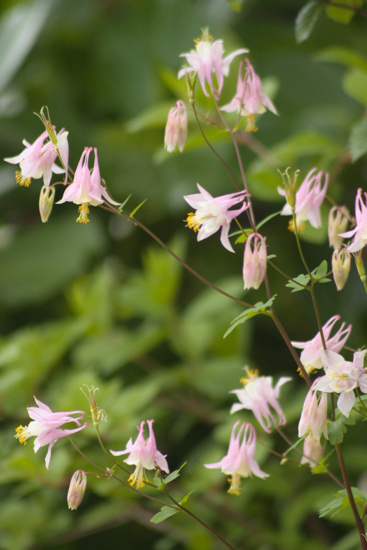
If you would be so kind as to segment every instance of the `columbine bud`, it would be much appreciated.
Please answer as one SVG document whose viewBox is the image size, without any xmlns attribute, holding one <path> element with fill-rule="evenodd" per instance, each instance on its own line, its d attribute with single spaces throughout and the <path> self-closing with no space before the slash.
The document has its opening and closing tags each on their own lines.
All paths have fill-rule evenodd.
<svg viewBox="0 0 367 550">
<path fill-rule="evenodd" d="M 328 227 L 329 245 L 338 250 L 341 246 L 343 241 L 343 237 L 338 234 L 345 232 L 349 221 L 347 216 L 348 212 L 345 207 L 338 208 L 334 207 L 330 210 L 329 217 Z"/>
<path fill-rule="evenodd" d="M 177 143 L 179 148 L 180 152 L 182 152 L 184 147 L 187 136 L 187 117 L 186 106 L 180 99 L 177 103 L 177 107 L 172 108 L 169 113 L 165 133 L 165 147 L 168 152 L 173 152 Z"/>
<path fill-rule="evenodd" d="M 74 510 L 78 508 L 81 503 L 83 499 L 87 483 L 87 477 L 85 472 L 81 470 L 77 470 L 73 475 L 71 479 L 67 497 L 67 501 L 69 509 Z"/>
<path fill-rule="evenodd" d="M 267 264 L 267 256 L 265 240 L 263 236 L 257 233 L 252 233 L 247 239 L 245 244 L 244 255 L 243 272 L 244 288 L 247 289 L 253 288 L 258 289 L 265 277 Z M 254 238 L 253 249 L 251 248 L 252 240 Z"/>
<path fill-rule="evenodd" d="M 55 186 L 46 186 L 44 185 L 41 190 L 39 200 L 39 209 L 42 222 L 45 223 L 47 222 L 52 210 L 54 202 L 55 192 Z"/>
<path fill-rule="evenodd" d="M 332 260 L 332 268 L 334 281 L 336 285 L 338 291 L 343 289 L 347 281 L 349 275 L 351 263 L 351 259 L 349 251 L 346 249 L 337 249 L 333 251 Z"/>
</svg>

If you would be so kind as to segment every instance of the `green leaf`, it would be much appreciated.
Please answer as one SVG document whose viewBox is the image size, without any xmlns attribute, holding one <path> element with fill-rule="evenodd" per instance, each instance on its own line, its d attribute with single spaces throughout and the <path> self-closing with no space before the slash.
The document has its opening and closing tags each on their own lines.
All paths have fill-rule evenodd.
<svg viewBox="0 0 367 550">
<path fill-rule="evenodd" d="M 277 295 L 275 294 L 265 303 L 259 302 L 252 307 L 246 310 L 241 315 L 236 318 L 231 322 L 231 326 L 226 332 L 222 338 L 226 338 L 232 331 L 236 327 L 240 324 L 244 323 L 249 319 L 259 314 L 263 314 L 270 315 L 270 313 L 267 309 L 272 305 Z"/>
<path fill-rule="evenodd" d="M 177 509 L 165 506 L 163 506 L 160 512 L 153 516 L 150 521 L 153 523 L 157 524 L 174 515 L 180 511 Z"/>
<path fill-rule="evenodd" d="M 333 510 L 335 510 L 334 514 L 333 513 L 331 517 L 334 515 L 341 510 L 343 506 L 342 505 L 343 499 L 340 497 L 330 502 L 325 506 L 319 510 L 319 517 L 321 518 L 325 516 L 330 512 Z"/>
<path fill-rule="evenodd" d="M 297 292 L 303 290 L 305 290 L 305 288 L 310 280 L 310 276 L 307 274 L 300 274 L 300 275 L 296 277 L 292 280 L 289 280 L 285 287 L 293 288 L 292 293 Z"/>
<path fill-rule="evenodd" d="M 319 279 L 323 278 L 326 274 L 327 273 L 328 265 L 326 260 L 323 260 L 321 264 L 314 270 L 313 269 L 312 274 L 315 278 Z"/>
<path fill-rule="evenodd" d="M 319 464 L 312 468 L 311 471 L 314 474 L 320 474 L 324 473 L 328 466 L 327 464 Z"/>
<path fill-rule="evenodd" d="M 227 0 L 227 3 L 229 7 L 233 10 L 237 12 L 239 12 L 241 11 L 244 0 Z"/>
<path fill-rule="evenodd" d="M 327 421 L 328 437 L 329 440 L 332 445 L 343 443 L 342 442 L 344 438 L 344 434 L 348 431 L 345 425 L 354 425 L 355 421 L 352 417 L 346 418 L 341 412 L 337 417 L 335 421 Z"/>
<path fill-rule="evenodd" d="M 339 497 L 334 500 L 327 504 L 327 505 L 320 509 L 319 513 L 319 517 L 323 517 L 333 510 L 335 510 L 331 517 L 332 517 L 341 510 L 350 506 L 350 503 L 347 492 L 346 490 L 339 490 L 335 496 Z M 354 487 L 351 488 L 354 501 L 358 504 L 365 505 L 365 500 L 360 490 Z"/>
<path fill-rule="evenodd" d="M 181 505 L 183 505 L 188 499 L 190 495 L 194 492 L 195 492 L 195 488 L 194 490 L 190 491 L 190 493 L 189 493 L 183 497 L 179 503 Z"/>
<path fill-rule="evenodd" d="M 327 6 L 326 11 L 328 16 L 335 21 L 341 23 L 348 24 L 351 20 L 355 14 L 352 9 L 343 8 L 331 6 Z M 338 0 L 334 3 L 340 4 L 344 4 L 346 6 L 353 8 L 359 8 L 362 4 L 363 0 Z M 333 3 L 333 0 L 330 1 Z"/>
<path fill-rule="evenodd" d="M 296 18 L 295 24 L 295 28 L 296 42 L 300 43 L 306 40 L 310 35 L 321 12 L 323 8 L 316 2 L 310 1 L 301 9 Z"/>
<path fill-rule="evenodd" d="M 344 91 L 351 97 L 362 104 L 363 106 L 367 106 L 367 72 L 358 68 L 353 68 L 347 72 L 343 79 L 342 83 Z"/>
<path fill-rule="evenodd" d="M 350 138 L 350 147 L 352 156 L 352 160 L 355 161 L 361 157 L 361 156 L 367 152 L 367 118 L 365 118 L 353 127 Z"/>
<path fill-rule="evenodd" d="M 323 49 L 315 56 L 315 61 L 322 61 L 340 63 L 348 67 L 354 67 L 359 68 L 367 72 L 367 60 L 357 52 L 351 49 L 337 46 L 334 46 Z"/>
</svg>

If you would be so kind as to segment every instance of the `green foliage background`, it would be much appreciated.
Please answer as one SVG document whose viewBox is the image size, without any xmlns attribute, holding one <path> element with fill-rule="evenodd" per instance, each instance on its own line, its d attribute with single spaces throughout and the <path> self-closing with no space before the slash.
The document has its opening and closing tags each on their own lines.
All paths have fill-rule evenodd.
<svg viewBox="0 0 367 550">
<path fill-rule="evenodd" d="M 154 418 L 158 448 L 167 455 L 171 471 L 188 461 L 172 491 L 178 499 L 195 489 L 187 505 L 239 549 L 346 550 L 359 547 L 349 510 L 318 520 L 318 510 L 329 502 L 338 488 L 325 476 L 316 477 L 291 462 L 279 467 L 279 461 L 259 445 L 257 458 L 270 479 L 245 479 L 240 497 L 228 495 L 226 478 L 217 470 L 206 470 L 202 464 L 219 460 L 226 451 L 232 425 L 236 419 L 254 422 L 260 442 L 284 453 L 284 442 L 263 433 L 249 412 L 228 416 L 234 398 L 227 392 L 238 387 L 244 364 L 274 378 L 291 374 L 295 380 L 282 388 L 281 400 L 288 422 L 285 432 L 295 442 L 299 415 L 306 391 L 285 346 L 267 317 L 255 317 L 223 338 L 231 320 L 243 312 L 241 307 L 202 285 L 136 227 L 99 209 L 91 209 L 90 222 L 86 227 L 75 223 L 77 212 L 74 204 L 55 205 L 47 226 L 41 223 L 38 212 L 39 181 L 24 190 L 15 185 L 13 165 L 0 165 L 0 412 L 1 416 L 0 483 L 0 547 L 5 550 L 124 548 L 162 550 L 209 550 L 223 547 L 207 532 L 181 513 L 156 526 L 149 521 L 159 508 L 114 482 L 89 476 L 86 497 L 77 512 L 67 510 L 66 495 L 70 477 L 76 468 L 89 469 L 84 460 L 76 455 L 68 441 L 59 441 L 54 449 L 49 472 L 44 467 L 44 448 L 34 455 L 32 441 L 24 448 L 13 438 L 15 426 L 28 424 L 26 407 L 32 405 L 33 394 L 56 410 L 88 409 L 80 388 L 83 384 L 99 386 L 98 404 L 108 412 L 108 422 L 100 428 L 106 448 L 123 449 L 142 419 Z M 252 62 L 276 104 L 280 116 L 262 115 L 255 139 L 267 149 L 265 161 L 244 144 L 241 150 L 258 220 L 282 208 L 283 201 L 275 190 L 280 181 L 276 168 L 300 169 L 302 178 L 314 166 L 331 173 L 329 193 L 338 204 L 346 203 L 353 212 L 357 187 L 367 190 L 366 127 L 367 85 L 366 18 L 358 15 L 345 23 L 345 11 L 312 4 L 298 22 L 297 45 L 294 20 L 305 4 L 302 0 L 244 0 L 242 6 L 220 0 L 40 0 L 29 2 L 3 0 L 0 6 L 0 157 L 18 155 L 22 139 L 33 142 L 43 129 L 33 113 L 48 104 L 54 124 L 69 131 L 70 165 L 75 167 L 85 146 L 98 147 L 101 172 L 114 198 L 122 202 L 131 193 L 131 209 L 147 198 L 137 217 L 205 278 L 236 297 L 242 297 L 242 244 L 232 256 L 219 245 L 218 235 L 199 244 L 182 222 L 188 211 L 182 195 L 195 192 L 197 181 L 214 195 L 233 192 L 228 175 L 205 146 L 192 119 L 185 153 L 169 155 L 163 151 L 164 126 L 169 109 L 178 98 L 186 99 L 186 84 L 175 77 L 182 63 L 178 55 L 191 49 L 202 28 L 208 26 L 215 39 L 223 38 L 227 54 L 237 47 L 249 47 Z M 323 324 L 335 313 L 354 326 L 349 345 L 355 348 L 366 345 L 366 299 L 355 272 L 339 294 L 331 283 L 318 289 Z M 292 294 L 279 274 L 269 271 L 277 311 L 292 340 L 312 339 L 317 329 L 307 293 Z M 265 226 L 269 253 L 277 255 L 276 263 L 294 277 L 302 271 L 293 236 L 286 230 L 288 219 L 276 217 Z M 366 450 L 364 425 L 359 423 L 348 431 L 343 448 L 353 485 L 363 486 Z M 305 232 L 304 250 L 312 269 L 331 256 L 326 240 L 327 207 L 322 230 Z M 108 466 L 90 424 L 76 439 L 83 452 L 99 465 Z M 220 154 L 237 176 L 235 154 L 226 136 L 207 130 Z M 237 77 L 238 61 L 233 63 L 223 93 L 223 103 L 231 100 Z M 266 301 L 265 289 L 245 293 L 248 302 Z M 198 91 L 198 104 L 204 113 L 210 108 L 205 96 Z M 310 32 L 316 7 L 321 12 L 308 40 L 302 40 Z M 337 473 L 335 455 L 327 461 Z"/>
</svg>

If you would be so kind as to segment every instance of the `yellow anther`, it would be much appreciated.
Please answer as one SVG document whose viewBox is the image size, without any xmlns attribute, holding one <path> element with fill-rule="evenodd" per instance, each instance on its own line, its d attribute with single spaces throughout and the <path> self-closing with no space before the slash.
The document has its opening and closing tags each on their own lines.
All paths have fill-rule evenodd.
<svg viewBox="0 0 367 550">
<path fill-rule="evenodd" d="M 247 116 L 247 119 L 246 132 L 255 132 L 259 129 L 256 126 L 255 122 L 256 120 L 256 116 L 255 114 L 251 114 Z"/>
<path fill-rule="evenodd" d="M 31 178 L 28 178 L 24 177 L 20 171 L 16 171 L 15 176 L 16 174 L 16 182 L 21 186 L 29 187 L 29 186 L 31 183 Z"/>
<path fill-rule="evenodd" d="M 241 479 L 239 474 L 238 473 L 234 473 L 228 480 L 231 484 L 230 488 L 228 491 L 229 495 L 230 494 L 240 495 L 241 485 Z"/>
<path fill-rule="evenodd" d="M 186 220 L 187 221 L 187 225 L 185 225 L 191 229 L 192 229 L 196 232 L 200 229 L 201 223 L 197 221 L 195 213 L 189 213 Z"/>
<path fill-rule="evenodd" d="M 26 440 L 27 438 L 25 432 L 27 428 L 28 427 L 24 427 L 21 425 L 17 428 L 16 429 L 16 434 L 18 435 L 13 436 L 18 439 L 20 443 L 26 445 Z"/>
<path fill-rule="evenodd" d="M 89 207 L 89 203 L 84 203 L 82 204 L 81 204 L 78 210 L 80 212 L 79 216 L 76 221 L 82 223 L 86 224 L 87 223 L 91 220 L 88 219 L 89 210 L 88 205 Z"/>
<path fill-rule="evenodd" d="M 240 379 L 240 382 L 245 386 L 250 382 L 257 378 L 258 376 L 258 371 L 257 369 L 253 370 L 246 368 L 247 379 L 246 377 Z"/>
</svg>

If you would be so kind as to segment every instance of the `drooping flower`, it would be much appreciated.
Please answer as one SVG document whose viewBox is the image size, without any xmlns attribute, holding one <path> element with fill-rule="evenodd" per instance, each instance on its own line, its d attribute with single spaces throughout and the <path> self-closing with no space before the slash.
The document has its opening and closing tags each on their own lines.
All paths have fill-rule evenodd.
<svg viewBox="0 0 367 550">
<path fill-rule="evenodd" d="M 110 451 L 113 455 L 118 456 L 129 453 L 129 455 L 124 462 L 130 465 L 135 465 L 136 467 L 134 472 L 130 477 L 128 481 L 132 486 L 137 482 L 137 487 L 142 488 L 147 480 L 144 476 L 144 470 L 153 470 L 157 466 L 162 470 L 169 474 L 169 468 L 165 456 L 161 452 L 157 450 L 155 437 L 152 425 L 155 420 L 148 420 L 147 422 L 149 429 L 149 436 L 147 440 L 144 439 L 144 421 L 137 427 L 139 435 L 133 444 L 131 437 L 128 442 L 125 449 L 121 451 Z"/>
<path fill-rule="evenodd" d="M 315 370 L 322 368 L 322 363 L 320 355 L 323 349 L 323 345 L 319 331 L 312 340 L 305 342 L 291 342 L 293 346 L 303 350 L 300 357 L 300 360 L 308 375 Z M 327 323 L 322 328 L 326 346 L 327 349 L 337 353 L 342 349 L 352 329 L 352 324 L 345 328 L 345 324 L 344 321 L 335 335 L 329 338 L 332 329 L 336 322 L 340 320 L 340 316 L 336 315 L 327 321 Z"/>
<path fill-rule="evenodd" d="M 249 289 L 251 288 L 258 289 L 263 281 L 266 273 L 267 265 L 267 256 L 266 245 L 264 237 L 258 233 L 253 233 L 247 237 L 244 249 L 243 274 L 244 289 Z"/>
<path fill-rule="evenodd" d="M 53 162 L 56 160 L 58 148 L 65 167 L 67 167 L 68 161 L 68 144 L 67 140 L 68 132 L 62 130 L 57 136 L 57 146 L 50 141 L 44 142 L 48 135 L 47 131 L 43 132 L 31 146 L 25 139 L 23 143 L 26 147 L 20 154 L 14 157 L 3 159 L 7 162 L 20 165 L 20 171 L 16 171 L 16 179 L 18 184 L 27 187 L 31 184 L 31 178 L 38 179 L 43 176 L 44 186 L 49 186 L 53 172 L 57 174 L 65 173 L 65 169 L 58 166 Z"/>
<path fill-rule="evenodd" d="M 348 279 L 351 265 L 351 256 L 349 251 L 345 248 L 340 250 L 339 249 L 335 249 L 332 255 L 332 269 L 334 281 L 338 291 L 343 289 Z"/>
<path fill-rule="evenodd" d="M 187 113 L 186 106 L 180 99 L 177 103 L 177 107 L 173 107 L 169 112 L 165 133 L 165 149 L 169 152 L 173 152 L 177 144 L 181 153 L 183 151 L 187 136 Z"/>
<path fill-rule="evenodd" d="M 187 218 L 187 226 L 198 232 L 197 240 L 200 241 L 207 238 L 215 233 L 221 228 L 221 235 L 220 239 L 223 246 L 231 252 L 234 252 L 228 237 L 230 224 L 233 219 L 238 216 L 250 206 L 245 200 L 248 195 L 246 191 L 242 191 L 214 198 L 201 186 L 197 184 L 200 193 L 184 196 L 185 201 L 197 211 L 194 213 L 190 213 Z M 228 210 L 233 206 L 242 202 L 243 204 L 239 210 Z"/>
<path fill-rule="evenodd" d="M 324 449 L 321 445 L 320 440 L 320 436 L 315 439 L 310 435 L 305 438 L 304 443 L 303 456 L 300 464 L 309 464 L 312 468 L 316 466 L 319 461 L 322 457 Z"/>
<path fill-rule="evenodd" d="M 327 394 L 323 392 L 319 402 L 318 403 L 317 393 L 312 387 L 307 394 L 303 407 L 298 428 L 298 436 L 301 437 L 306 434 L 316 440 L 323 433 L 326 438 L 327 436 Z"/>
<path fill-rule="evenodd" d="M 275 114 L 278 114 L 276 109 L 269 97 L 264 94 L 259 76 L 254 71 L 249 59 L 246 59 L 247 66 L 243 80 L 242 77 L 242 68 L 243 62 L 240 63 L 239 71 L 236 94 L 232 101 L 220 109 L 227 112 L 236 112 L 243 116 L 247 116 L 247 123 L 246 132 L 256 131 L 257 129 L 255 122 L 257 114 L 261 114 L 265 112 L 267 108 Z"/>
<path fill-rule="evenodd" d="M 87 478 L 86 473 L 82 470 L 77 470 L 73 475 L 71 479 L 68 492 L 67 497 L 68 508 L 72 510 L 76 510 L 81 503 L 83 499 L 85 492 L 87 484 Z"/>
<path fill-rule="evenodd" d="M 236 436 L 235 433 L 237 428 L 241 421 L 237 421 L 234 425 L 232 431 L 227 455 L 220 462 L 203 465 L 210 469 L 217 468 L 221 468 L 222 472 L 227 475 L 231 475 L 230 481 L 231 485 L 227 493 L 239 495 L 240 491 L 241 477 L 252 477 L 252 474 L 261 478 L 265 478 L 269 475 L 261 470 L 254 458 L 256 445 L 256 433 L 254 427 L 250 424 L 243 423 Z M 240 439 L 243 432 L 243 439 L 240 446 Z"/>
<path fill-rule="evenodd" d="M 278 402 L 280 387 L 285 383 L 292 379 L 289 377 L 281 377 L 274 388 L 272 388 L 272 382 L 273 380 L 271 376 L 257 376 L 257 371 L 253 372 L 247 369 L 248 378 L 240 379 L 244 386 L 244 389 L 234 390 L 230 392 L 236 394 L 240 402 L 232 405 L 230 412 L 232 414 L 242 409 L 248 409 L 252 411 L 260 424 L 267 433 L 271 433 L 271 421 L 275 428 L 286 423 L 286 419 Z M 275 418 L 271 408 L 278 414 L 278 420 Z"/>
<path fill-rule="evenodd" d="M 222 40 L 213 41 L 207 29 L 205 29 L 200 40 L 196 40 L 196 51 L 192 50 L 188 53 L 181 54 L 180 57 L 185 57 L 190 66 L 182 68 L 177 75 L 179 79 L 188 72 L 196 71 L 197 73 L 204 93 L 207 97 L 211 97 L 206 88 L 207 81 L 210 89 L 217 98 L 220 94 L 223 86 L 223 77 L 228 76 L 230 64 L 235 57 L 249 51 L 246 49 L 239 49 L 223 59 L 222 58 L 224 53 Z M 215 74 L 217 81 L 217 87 L 215 90 L 211 73 Z"/>
<path fill-rule="evenodd" d="M 34 452 L 37 452 L 41 446 L 49 445 L 45 460 L 47 469 L 49 466 L 52 448 L 56 441 L 61 438 L 68 436 L 85 428 L 88 424 L 80 425 L 79 420 L 83 418 L 81 416 L 74 418 L 70 415 L 77 414 L 85 415 L 85 411 L 54 412 L 45 404 L 35 398 L 38 407 L 30 407 L 27 409 L 29 415 L 32 420 L 27 427 L 19 426 L 16 430 L 17 434 L 14 436 L 22 443 L 26 444 L 26 440 L 31 437 L 36 437 L 34 444 Z M 61 429 L 62 425 L 71 422 L 77 423 L 78 428 L 72 429 Z"/>
<path fill-rule="evenodd" d="M 354 237 L 353 241 L 348 247 L 348 251 L 352 253 L 358 252 L 360 250 L 367 244 L 367 193 L 364 193 L 366 202 L 366 206 L 363 202 L 362 195 L 362 189 L 360 188 L 357 193 L 355 201 L 355 210 L 356 226 L 352 230 L 342 233 L 340 233 L 340 237 L 347 238 Z"/>
<path fill-rule="evenodd" d="M 89 157 L 93 148 L 85 148 L 83 152 L 75 172 L 74 181 L 67 187 L 61 200 L 56 204 L 61 204 L 65 202 L 73 202 L 80 205 L 79 210 L 80 214 L 76 221 L 83 223 L 89 223 L 88 214 L 90 205 L 95 206 L 102 204 L 105 200 L 109 203 L 115 205 L 120 204 L 111 199 L 107 191 L 102 185 L 101 180 L 97 153 L 97 149 L 94 148 L 95 157 L 93 170 L 91 175 L 88 167 Z"/>
<path fill-rule="evenodd" d="M 344 232 L 348 226 L 349 220 L 347 216 L 348 211 L 347 211 L 346 207 L 337 208 L 339 207 L 332 207 L 329 214 L 328 229 L 329 245 L 333 247 L 334 249 L 338 249 L 342 247 L 343 237 L 339 235 Z"/>
<path fill-rule="evenodd" d="M 321 350 L 321 358 L 326 374 L 317 381 L 313 387 L 317 390 L 330 393 L 334 392 L 340 394 L 337 403 L 339 409 L 347 418 L 355 402 L 354 389 L 359 388 L 363 393 L 367 393 L 367 375 L 364 370 L 364 357 L 367 351 L 367 349 L 353 354 L 353 362 L 347 361 L 340 355 L 332 351 Z"/>
<path fill-rule="evenodd" d="M 328 173 L 325 174 L 325 182 L 323 187 L 321 190 L 323 172 L 319 171 L 316 175 L 313 175 L 317 168 L 313 168 L 308 174 L 298 190 L 296 194 L 295 208 L 296 220 L 300 230 L 307 219 L 314 228 L 321 227 L 321 222 L 320 207 L 325 197 L 328 183 Z M 287 203 L 282 210 L 281 215 L 292 215 L 292 211 L 290 205 Z M 285 190 L 278 186 L 278 193 L 285 197 Z M 290 222 L 290 230 L 294 227 Z"/>
</svg>

